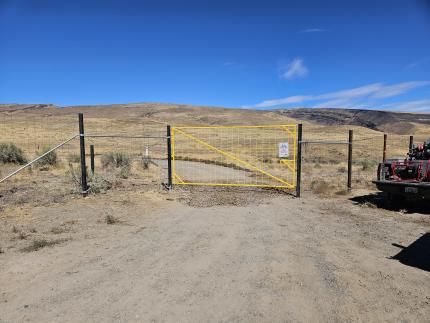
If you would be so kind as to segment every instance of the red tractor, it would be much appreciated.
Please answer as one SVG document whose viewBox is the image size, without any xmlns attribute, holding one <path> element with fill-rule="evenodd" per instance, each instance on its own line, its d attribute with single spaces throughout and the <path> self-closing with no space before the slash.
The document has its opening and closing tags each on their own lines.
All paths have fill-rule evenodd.
<svg viewBox="0 0 430 323">
<path fill-rule="evenodd" d="M 413 145 L 408 154 L 406 159 L 401 158 L 388 160 L 378 166 L 378 173 L 377 180 L 372 182 L 376 184 L 378 189 L 387 193 L 396 198 L 419 199 L 430 199 L 430 138 L 423 144 L 417 146 Z"/>
</svg>

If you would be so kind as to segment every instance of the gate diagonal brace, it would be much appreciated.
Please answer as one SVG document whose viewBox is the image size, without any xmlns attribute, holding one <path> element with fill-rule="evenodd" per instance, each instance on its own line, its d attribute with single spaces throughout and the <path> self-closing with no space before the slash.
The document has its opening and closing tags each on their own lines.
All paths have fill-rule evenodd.
<svg viewBox="0 0 430 323">
<path fill-rule="evenodd" d="M 292 164 L 294 165 L 294 160 L 281 160 L 280 163 L 287 166 L 292 172 L 295 172 L 296 171 L 294 166 L 291 165 Z"/>
<path fill-rule="evenodd" d="M 179 183 L 184 183 L 184 182 L 181 178 L 180 176 L 179 178 L 179 174 L 178 176 L 176 172 L 173 173 L 174 178 L 176 178 L 181 182 Z"/>
<path fill-rule="evenodd" d="M 234 156 L 229 153 L 222 150 L 213 146 L 202 140 L 201 140 L 190 134 L 185 133 L 183 130 L 180 130 L 176 128 L 176 131 L 181 133 L 185 136 L 198 143 L 225 156 L 238 162 L 244 165 L 249 168 L 254 170 L 273 179 L 286 185 L 286 187 L 293 188 L 295 186 L 291 184 L 265 171 L 253 165 Z"/>
</svg>

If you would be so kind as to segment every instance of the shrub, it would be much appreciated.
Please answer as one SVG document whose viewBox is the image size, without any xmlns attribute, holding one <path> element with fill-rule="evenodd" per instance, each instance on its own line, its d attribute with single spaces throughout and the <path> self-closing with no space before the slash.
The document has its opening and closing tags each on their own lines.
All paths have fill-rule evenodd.
<svg viewBox="0 0 430 323">
<path fill-rule="evenodd" d="M 116 175 L 123 179 L 127 179 L 129 177 L 130 173 L 130 166 L 123 166 L 125 167 L 121 167 L 119 173 Z"/>
<path fill-rule="evenodd" d="M 27 163 L 27 160 L 22 149 L 21 149 L 14 144 L 12 143 L 6 144 L 8 143 L 1 143 L 0 146 L 0 163 L 6 163 L 23 164 Z"/>
<path fill-rule="evenodd" d="M 52 166 L 56 165 L 58 161 L 58 157 L 56 152 L 55 151 L 48 153 L 48 154 L 37 161 L 37 165 L 40 166 Z M 46 145 L 42 147 L 37 153 L 38 156 L 41 156 L 50 150 L 50 147 Z"/>
<path fill-rule="evenodd" d="M 323 180 L 313 180 L 311 183 L 311 189 L 313 193 L 319 195 L 323 195 L 328 194 L 331 190 L 330 184 Z"/>
<path fill-rule="evenodd" d="M 110 153 L 103 154 L 101 158 L 102 167 L 105 168 L 116 168 L 120 170 L 118 171 L 116 175 L 121 178 L 125 179 L 129 177 L 132 163 L 132 160 L 130 156 L 121 152 L 108 152 Z"/>
<path fill-rule="evenodd" d="M 110 189 L 113 185 L 113 181 L 109 178 L 95 174 L 90 174 L 87 178 L 87 183 L 90 188 L 89 192 L 95 194 L 100 193 L 104 193 Z M 76 172 L 72 164 L 73 163 L 69 163 L 69 169 L 68 174 L 76 186 L 76 188 L 79 192 L 81 189 L 81 175 L 80 171 Z"/>
<path fill-rule="evenodd" d="M 130 156 L 121 152 L 110 152 L 102 155 L 101 160 L 102 165 L 104 168 L 109 167 L 119 168 L 122 167 L 130 167 L 131 165 L 131 160 Z"/>
<path fill-rule="evenodd" d="M 106 215 L 106 218 L 105 219 L 107 224 L 113 224 L 118 223 L 118 219 L 117 219 L 112 215 Z"/>
<path fill-rule="evenodd" d="M 143 169 L 148 169 L 151 162 L 151 158 L 148 156 L 143 156 L 141 160 L 141 165 Z"/>
</svg>

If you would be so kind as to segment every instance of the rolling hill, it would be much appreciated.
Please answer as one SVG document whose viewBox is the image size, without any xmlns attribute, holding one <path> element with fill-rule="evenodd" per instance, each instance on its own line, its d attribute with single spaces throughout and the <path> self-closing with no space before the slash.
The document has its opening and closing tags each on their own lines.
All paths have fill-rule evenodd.
<svg viewBox="0 0 430 323">
<path fill-rule="evenodd" d="M 141 118 L 161 123 L 169 123 L 178 125 L 197 124 L 206 124 L 210 125 L 223 124 L 265 124 L 285 122 L 303 122 L 312 124 L 328 126 L 351 125 L 364 127 L 373 130 L 397 134 L 409 134 L 426 131 L 426 127 L 430 125 L 430 114 L 406 113 L 387 111 L 348 109 L 326 109 L 302 108 L 271 110 L 259 110 L 235 109 L 215 107 L 174 104 L 148 103 L 137 103 L 133 104 L 124 104 L 60 107 L 50 104 L 0 104 L 0 111 L 10 115 L 26 111 L 30 114 L 53 115 L 70 115 L 80 111 L 91 117 L 128 118 L 133 121 Z"/>
</svg>

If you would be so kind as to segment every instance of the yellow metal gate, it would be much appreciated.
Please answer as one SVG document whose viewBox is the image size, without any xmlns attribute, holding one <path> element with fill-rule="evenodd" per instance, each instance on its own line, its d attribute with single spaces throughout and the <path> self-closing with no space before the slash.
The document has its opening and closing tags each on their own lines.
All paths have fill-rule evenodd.
<svg viewBox="0 0 430 323">
<path fill-rule="evenodd" d="M 182 185 L 233 186 L 268 187 L 294 189 L 296 185 L 297 125 L 263 125 L 261 126 L 198 126 L 172 127 L 172 162 L 173 184 Z"/>
</svg>

